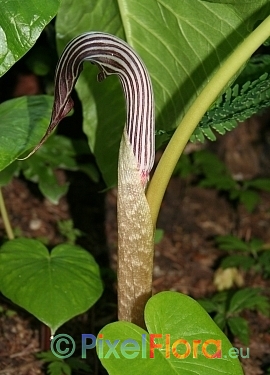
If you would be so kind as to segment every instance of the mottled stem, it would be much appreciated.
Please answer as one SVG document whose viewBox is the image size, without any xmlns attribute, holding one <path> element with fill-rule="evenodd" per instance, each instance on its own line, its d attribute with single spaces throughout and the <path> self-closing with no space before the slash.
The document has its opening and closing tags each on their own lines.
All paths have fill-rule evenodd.
<svg viewBox="0 0 270 375">
<path fill-rule="evenodd" d="M 146 303 L 152 294 L 152 283 L 153 261 L 154 244 L 153 239 L 153 226 L 149 208 L 141 182 L 136 161 L 125 130 L 121 142 L 119 157 L 118 180 L 118 316 L 119 320 L 123 320 L 132 322 L 144 328 L 144 308 Z"/>
</svg>

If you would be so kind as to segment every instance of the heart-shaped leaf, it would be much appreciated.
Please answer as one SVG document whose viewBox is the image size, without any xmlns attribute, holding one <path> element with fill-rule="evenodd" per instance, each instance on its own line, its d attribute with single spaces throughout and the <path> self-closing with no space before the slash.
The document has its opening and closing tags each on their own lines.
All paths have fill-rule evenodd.
<svg viewBox="0 0 270 375">
<path fill-rule="evenodd" d="M 6 101 L 0 104 L 1 132 L 0 141 L 0 171 L 6 167 L 19 157 L 19 156 L 33 147 L 38 143 L 44 134 L 48 126 L 51 116 L 52 102 L 53 98 L 50 96 L 41 95 L 39 96 L 26 96 Z"/>
<path fill-rule="evenodd" d="M 99 268 L 92 256 L 82 248 L 73 245 L 63 244 L 56 246 L 50 253 L 43 244 L 36 240 L 22 238 L 6 242 L 0 249 L 0 289 L 3 294 L 14 302 L 28 311 L 51 328 L 52 334 L 64 323 L 73 317 L 84 312 L 92 306 L 100 296 L 102 292 L 102 284 L 99 273 Z"/>
<path fill-rule="evenodd" d="M 217 326 L 203 308 L 191 298 L 182 294 L 174 292 L 163 292 L 156 295 L 149 300 L 145 309 L 145 321 L 149 333 L 129 322 L 116 322 L 108 325 L 99 332 L 97 343 L 97 353 L 103 365 L 111 375 L 131 375 L 135 374 L 162 375 L 166 374 L 193 375 L 197 374 L 204 375 L 239 375 L 243 373 L 240 363 L 236 357 L 235 352 L 227 338 Z"/>
<path fill-rule="evenodd" d="M 33 46 L 46 24 L 54 17 L 57 12 L 60 0 L 41 1 L 29 0 L 19 1 L 21 0 L 14 0 L 12 1 L 2 1 L 0 7 L 0 76 L 2 75 L 20 58 Z"/>
</svg>

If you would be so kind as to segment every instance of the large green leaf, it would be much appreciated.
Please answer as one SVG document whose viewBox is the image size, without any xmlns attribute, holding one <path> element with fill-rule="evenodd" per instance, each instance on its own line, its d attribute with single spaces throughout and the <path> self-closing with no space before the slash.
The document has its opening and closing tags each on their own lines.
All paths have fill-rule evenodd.
<svg viewBox="0 0 270 375">
<path fill-rule="evenodd" d="M 84 312 L 92 306 L 100 296 L 102 292 L 102 284 L 99 273 L 99 268 L 92 256 L 86 251 L 74 245 L 63 244 L 56 246 L 50 254 L 47 249 L 43 244 L 36 240 L 23 238 L 6 242 L 0 250 L 0 289 L 3 294 L 17 304 L 24 308 L 50 327 L 53 335 L 58 327 L 76 315 Z"/>
<path fill-rule="evenodd" d="M 56 14 L 59 6 L 60 0 L 41 1 L 29 0 L 15 0 L 11 1 L 7 0 L 2 0 L 0 4 L 0 76 L 2 75 L 19 59 L 34 45 L 41 32 L 44 28 Z"/>
<path fill-rule="evenodd" d="M 51 115 L 52 101 L 52 97 L 43 95 L 38 96 L 22 97 L 6 101 L 0 104 L 1 133 L 0 134 L 0 171 L 4 169 L 22 154 L 37 144 L 44 134 L 49 124 Z"/>
<path fill-rule="evenodd" d="M 151 298 L 146 305 L 145 318 L 148 333 L 134 324 L 126 322 L 118 322 L 110 324 L 103 328 L 98 335 L 97 352 L 102 363 L 110 375 L 130 375 L 137 374 L 160 375 L 168 374 L 191 375 L 199 374 L 204 375 L 238 375 L 243 374 L 240 363 L 233 354 L 233 349 L 227 338 L 198 303 L 189 297 L 175 292 L 162 292 Z M 172 352 L 175 345 L 176 353 Z M 151 334 L 153 340 L 151 345 Z"/>
<path fill-rule="evenodd" d="M 157 129 L 170 130 L 176 127 L 191 103 L 225 59 L 250 32 L 256 23 L 267 16 L 270 11 L 269 0 L 247 1 L 243 2 L 229 1 L 209 2 L 198 0 L 101 0 L 86 1 L 63 0 L 58 14 L 56 27 L 59 48 L 60 52 L 66 43 L 72 38 L 85 31 L 100 30 L 125 38 L 138 52 L 144 61 L 152 78 L 156 103 Z M 101 84 L 95 82 L 96 68 L 87 66 L 78 82 L 77 90 L 83 104 L 84 120 L 84 128 L 89 138 L 90 145 L 95 154 L 104 177 L 109 186 L 116 181 L 117 156 L 125 114 L 125 108 L 119 84 L 111 77 Z"/>
</svg>

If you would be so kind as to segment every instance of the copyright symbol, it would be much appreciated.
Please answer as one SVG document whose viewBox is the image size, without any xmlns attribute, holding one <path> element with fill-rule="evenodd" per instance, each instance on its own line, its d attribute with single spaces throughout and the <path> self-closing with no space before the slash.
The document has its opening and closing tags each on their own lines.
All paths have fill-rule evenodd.
<svg viewBox="0 0 270 375">
<path fill-rule="evenodd" d="M 75 351 L 76 346 L 75 342 L 73 338 L 67 334 L 59 334 L 55 336 L 54 337 L 51 341 L 50 347 L 53 354 L 57 357 L 61 359 L 63 359 L 71 357 Z"/>
</svg>

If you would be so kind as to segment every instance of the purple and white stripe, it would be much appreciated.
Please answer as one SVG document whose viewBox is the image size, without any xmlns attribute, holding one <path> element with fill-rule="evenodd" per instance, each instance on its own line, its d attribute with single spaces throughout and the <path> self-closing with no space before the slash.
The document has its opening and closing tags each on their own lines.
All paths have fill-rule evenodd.
<svg viewBox="0 0 270 375">
<path fill-rule="evenodd" d="M 152 86 L 149 75 L 144 64 L 140 58 L 130 46 L 120 39 L 112 35 L 101 32 L 87 32 L 73 39 L 66 47 L 61 56 L 56 69 L 55 78 L 55 98 L 51 121 L 46 137 L 50 133 L 59 122 L 73 107 L 73 103 L 70 97 L 71 92 L 82 69 L 82 65 L 83 61 L 87 60 L 98 66 L 100 70 L 98 77 L 99 82 L 109 75 L 114 74 L 118 75 L 123 88 L 126 101 L 127 114 L 126 125 L 128 137 L 137 161 L 143 185 L 148 181 L 149 175 L 154 163 L 154 103 Z"/>
</svg>

